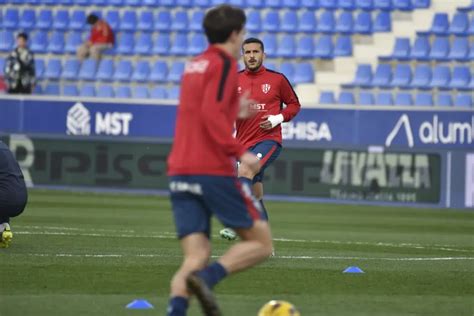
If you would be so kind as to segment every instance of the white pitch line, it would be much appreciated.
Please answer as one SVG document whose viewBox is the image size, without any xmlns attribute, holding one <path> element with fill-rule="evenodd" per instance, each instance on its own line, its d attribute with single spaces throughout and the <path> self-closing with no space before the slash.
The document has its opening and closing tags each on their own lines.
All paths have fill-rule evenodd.
<svg viewBox="0 0 474 316">
<path fill-rule="evenodd" d="M 275 256 L 276 259 L 317 260 L 349 260 L 372 261 L 449 261 L 474 260 L 474 257 L 392 257 L 356 257 L 334 256 Z M 73 254 L 61 253 L 53 254 L 38 253 L 34 254 L 25 254 L 23 255 L 38 257 L 50 257 L 93 258 L 119 258 L 142 257 L 151 258 L 166 257 L 181 258 L 181 256 L 170 255 L 166 254 L 137 254 L 133 255 L 111 254 Z M 24 254 L 9 254 L 19 256 Z M 211 258 L 218 258 L 220 257 L 215 255 Z"/>
</svg>

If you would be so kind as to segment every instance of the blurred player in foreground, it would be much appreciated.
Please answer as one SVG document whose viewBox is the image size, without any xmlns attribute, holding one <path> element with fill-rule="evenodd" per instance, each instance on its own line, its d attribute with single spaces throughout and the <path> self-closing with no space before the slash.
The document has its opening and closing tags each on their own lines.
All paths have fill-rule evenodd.
<svg viewBox="0 0 474 316">
<path fill-rule="evenodd" d="M 254 195 L 260 203 L 266 219 L 269 219 L 263 201 L 263 179 L 265 170 L 279 155 L 281 151 L 282 136 L 280 123 L 289 121 L 296 116 L 300 109 L 300 104 L 296 94 L 287 78 L 281 73 L 265 68 L 263 64 L 265 57 L 263 42 L 256 38 L 248 38 L 243 43 L 242 50 L 245 69 L 239 72 L 239 93 L 250 92 L 250 99 L 257 101 L 252 106 L 252 110 L 257 114 L 247 118 L 239 119 L 236 124 L 237 131 L 236 139 L 250 151 L 255 154 L 260 161 L 261 169 L 257 171 L 253 170 L 244 162 L 240 162 L 238 173 L 240 179 L 246 181 L 252 181 Z M 220 232 L 223 238 L 232 240 L 236 238 L 235 231 L 227 228 Z"/>
<path fill-rule="evenodd" d="M 227 276 L 255 265 L 263 261 L 271 254 L 272 248 L 271 232 L 267 222 L 263 217 L 259 203 L 252 196 L 250 179 L 239 182 L 236 176 L 235 163 L 237 158 L 256 174 L 259 170 L 259 162 L 255 155 L 251 153 L 233 137 L 233 126 L 240 108 L 246 110 L 253 102 L 244 95 L 240 98 L 237 92 L 238 81 L 237 64 L 245 30 L 245 13 L 240 9 L 225 5 L 221 5 L 207 12 L 203 22 L 204 30 L 210 45 L 207 50 L 187 63 L 182 80 L 181 91 L 173 148 L 168 159 L 168 174 L 170 178 L 170 194 L 177 232 L 184 255 L 183 263 L 171 281 L 171 292 L 167 316 L 186 316 L 190 295 L 196 295 L 205 314 L 212 316 L 222 314 L 212 293 L 212 288 Z M 210 221 L 213 215 L 225 226 L 233 228 L 242 239 L 232 247 L 215 262 L 209 263 L 211 252 L 210 234 L 211 230 Z"/>
<path fill-rule="evenodd" d="M 4 143 L 0 141 L 0 248 L 6 248 L 10 245 L 13 235 L 9 224 L 10 218 L 20 215 L 23 211 L 27 202 L 27 191 L 23 175 L 19 166 L 13 155 L 9 149 Z"/>
</svg>

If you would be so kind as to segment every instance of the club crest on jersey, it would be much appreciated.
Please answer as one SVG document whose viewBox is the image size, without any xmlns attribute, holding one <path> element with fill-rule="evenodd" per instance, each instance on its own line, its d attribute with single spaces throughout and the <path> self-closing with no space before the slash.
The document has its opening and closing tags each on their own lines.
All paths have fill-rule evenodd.
<svg viewBox="0 0 474 316">
<path fill-rule="evenodd" d="M 262 84 L 262 92 L 266 94 L 270 91 L 271 87 L 271 85 L 269 84 Z"/>
<path fill-rule="evenodd" d="M 242 87 L 240 86 L 239 85 L 237 90 L 238 94 L 241 94 L 242 92 Z"/>
</svg>

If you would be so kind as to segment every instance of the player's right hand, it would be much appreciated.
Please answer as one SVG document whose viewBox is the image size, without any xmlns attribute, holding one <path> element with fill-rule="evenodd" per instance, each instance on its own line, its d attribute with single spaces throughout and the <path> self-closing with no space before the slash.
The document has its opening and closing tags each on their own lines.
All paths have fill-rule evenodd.
<svg viewBox="0 0 474 316">
<path fill-rule="evenodd" d="M 245 165 L 252 171 L 256 174 L 259 172 L 261 165 L 260 167 L 260 162 L 259 160 L 253 153 L 249 152 L 245 152 L 240 158 L 240 163 Z"/>
</svg>

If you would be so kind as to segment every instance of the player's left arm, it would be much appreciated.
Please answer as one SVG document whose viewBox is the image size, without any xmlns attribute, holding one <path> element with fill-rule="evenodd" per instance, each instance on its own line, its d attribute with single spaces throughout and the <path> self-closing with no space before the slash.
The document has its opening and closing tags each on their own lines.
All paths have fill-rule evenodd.
<svg viewBox="0 0 474 316">
<path fill-rule="evenodd" d="M 284 122 L 288 122 L 294 117 L 295 117 L 300 110 L 301 106 L 298 98 L 290 83 L 286 77 L 282 75 L 280 86 L 280 97 L 282 103 L 286 104 L 286 108 L 282 109 L 281 114 L 273 115 L 269 115 L 264 122 L 261 123 L 261 127 L 265 129 L 271 129 L 275 127 Z"/>
</svg>

